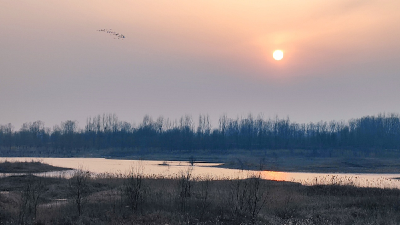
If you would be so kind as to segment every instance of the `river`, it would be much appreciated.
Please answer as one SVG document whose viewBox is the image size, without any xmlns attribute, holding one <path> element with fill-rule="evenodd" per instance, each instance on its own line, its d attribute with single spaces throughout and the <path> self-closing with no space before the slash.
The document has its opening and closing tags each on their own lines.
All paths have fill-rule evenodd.
<svg viewBox="0 0 400 225">
<path fill-rule="evenodd" d="M 160 161 L 138 160 L 126 160 L 98 158 L 46 158 L 24 157 L 0 157 L 0 161 L 40 161 L 55 166 L 76 169 L 83 169 L 95 174 L 126 174 L 133 171 L 143 173 L 144 175 L 158 177 L 173 177 L 190 171 L 193 177 L 199 178 L 226 179 L 246 178 L 252 175 L 260 175 L 263 179 L 298 182 L 306 185 L 325 184 L 350 184 L 361 187 L 400 188 L 400 180 L 396 179 L 400 174 L 365 174 L 343 173 L 320 173 L 298 172 L 259 171 L 242 170 L 234 169 L 220 168 L 218 163 L 196 163 L 192 166 L 189 162 L 179 161 Z M 62 174 L 68 174 L 68 172 L 41 173 L 41 175 L 48 175 L 52 176 Z"/>
</svg>

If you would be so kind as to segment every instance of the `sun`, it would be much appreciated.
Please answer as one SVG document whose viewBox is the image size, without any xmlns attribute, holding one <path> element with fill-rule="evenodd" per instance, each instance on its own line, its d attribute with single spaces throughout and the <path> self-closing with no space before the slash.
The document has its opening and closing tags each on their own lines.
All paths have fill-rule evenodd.
<svg viewBox="0 0 400 225">
<path fill-rule="evenodd" d="M 283 51 L 281 50 L 275 50 L 273 53 L 273 58 L 276 60 L 281 60 L 283 57 Z"/>
</svg>

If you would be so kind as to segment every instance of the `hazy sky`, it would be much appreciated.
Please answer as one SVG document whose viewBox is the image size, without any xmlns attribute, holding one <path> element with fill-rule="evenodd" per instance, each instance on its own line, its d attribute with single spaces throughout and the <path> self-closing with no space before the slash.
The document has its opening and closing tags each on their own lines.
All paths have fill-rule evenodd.
<svg viewBox="0 0 400 225">
<path fill-rule="evenodd" d="M 213 126 L 217 125 L 219 116 L 225 113 L 230 117 L 264 114 L 265 118 L 278 116 L 287 117 L 296 122 L 343 120 L 381 113 L 400 112 L 400 0 L 276 0 L 272 1 L 214 0 L 155 0 L 151 1 L 121 0 L 0 0 L 0 124 L 12 123 L 17 131 L 22 123 L 43 120 L 48 128 L 65 120 L 77 120 L 83 128 L 87 117 L 105 113 L 116 113 L 121 120 L 140 123 L 146 113 L 155 118 L 161 115 L 174 119 L 189 113 L 196 121 L 199 114 L 210 114 Z M 282 49 L 285 57 L 280 61 L 273 60 L 272 54 L 275 49 Z M 98 30 L 111 29 L 126 36 L 123 40 Z"/>
</svg>

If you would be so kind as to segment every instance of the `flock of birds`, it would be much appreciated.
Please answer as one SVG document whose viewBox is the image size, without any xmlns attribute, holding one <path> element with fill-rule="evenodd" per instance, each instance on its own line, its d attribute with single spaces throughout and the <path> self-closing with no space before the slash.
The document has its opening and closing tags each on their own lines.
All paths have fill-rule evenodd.
<svg viewBox="0 0 400 225">
<path fill-rule="evenodd" d="M 111 30 L 113 29 L 101 29 L 96 31 L 103 32 L 105 32 L 106 33 L 114 36 L 114 39 L 120 39 L 122 40 L 126 37 L 122 34 L 118 33 L 114 31 Z"/>
</svg>

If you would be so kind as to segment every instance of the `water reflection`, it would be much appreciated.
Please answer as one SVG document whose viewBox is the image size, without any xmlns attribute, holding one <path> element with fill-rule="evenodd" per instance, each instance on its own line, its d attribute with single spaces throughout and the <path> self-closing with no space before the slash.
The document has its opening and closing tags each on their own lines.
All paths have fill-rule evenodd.
<svg viewBox="0 0 400 225">
<path fill-rule="evenodd" d="M 241 179 L 249 177 L 253 175 L 270 180 L 299 182 L 305 185 L 331 184 L 342 185 L 353 185 L 363 187 L 394 188 L 400 188 L 400 180 L 396 179 L 400 174 L 339 174 L 317 173 L 291 172 L 261 171 L 253 171 L 230 169 L 215 167 L 221 164 L 216 163 L 196 163 L 192 166 L 189 162 L 177 161 L 159 161 L 137 160 L 124 160 L 97 158 L 31 158 L 27 157 L 5 158 L 0 157 L 0 161 L 40 161 L 55 166 L 87 170 L 95 174 L 122 175 L 126 174 L 132 171 L 139 171 L 147 176 L 158 177 L 175 177 L 190 170 L 194 178 L 209 177 L 213 179 Z M 34 174 L 41 176 L 69 177 L 73 174 L 73 170 L 67 171 L 58 171 Z"/>
<path fill-rule="evenodd" d="M 288 178 L 288 173 L 284 172 L 270 171 L 262 171 L 261 174 L 261 178 L 269 180 L 282 181 L 289 181 Z"/>
</svg>

